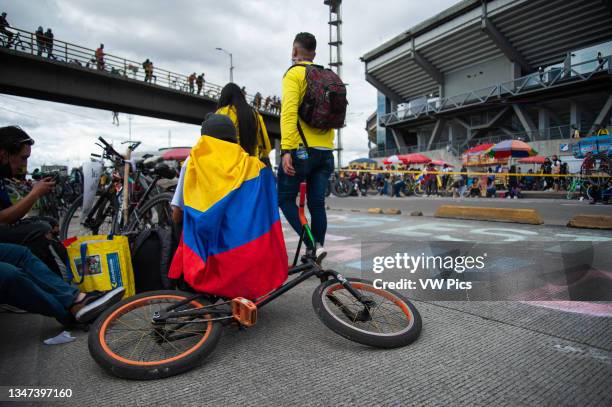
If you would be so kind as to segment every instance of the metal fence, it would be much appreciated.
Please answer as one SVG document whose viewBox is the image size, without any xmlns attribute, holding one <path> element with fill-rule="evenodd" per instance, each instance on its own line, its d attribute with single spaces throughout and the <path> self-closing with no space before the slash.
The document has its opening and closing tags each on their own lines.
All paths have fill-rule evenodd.
<svg viewBox="0 0 612 407">
<path fill-rule="evenodd" d="M 96 57 L 96 51 L 89 48 L 55 39 L 50 41 L 45 37 L 32 32 L 10 27 L 8 30 L 14 34 L 10 40 L 8 35 L 0 32 L 0 47 L 6 48 L 48 59 L 55 62 L 68 64 L 83 69 L 90 69 L 131 80 L 142 81 L 153 86 L 159 86 L 215 100 L 219 98 L 222 86 L 206 81 L 205 80 L 200 93 L 194 80 L 190 85 L 189 75 L 178 73 L 153 66 L 150 77 L 146 75 L 143 63 L 116 56 L 105 52 L 102 58 Z M 263 99 L 259 111 L 275 114 L 279 113 L 277 108 L 273 106 L 266 106 Z M 246 95 L 247 100 L 253 107 L 255 95 Z"/>
<path fill-rule="evenodd" d="M 589 80 L 597 73 L 606 72 L 612 76 L 611 56 L 607 56 L 564 67 L 554 67 L 546 71 L 539 71 L 516 79 L 457 95 L 433 99 L 423 96 L 406 101 L 409 106 L 381 116 L 379 120 L 380 124 L 384 126 L 417 118 L 421 116 L 435 114 L 461 108 L 485 103 L 493 99 L 509 96 L 513 96 L 547 89 L 567 84 L 573 82 L 581 82 Z"/>
</svg>

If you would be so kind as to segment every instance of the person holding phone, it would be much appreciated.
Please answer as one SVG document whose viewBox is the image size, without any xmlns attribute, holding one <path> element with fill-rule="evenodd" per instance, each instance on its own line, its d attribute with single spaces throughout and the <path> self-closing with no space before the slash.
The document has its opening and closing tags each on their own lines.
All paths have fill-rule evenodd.
<svg viewBox="0 0 612 407">
<path fill-rule="evenodd" d="M 53 179 L 49 177 L 37 181 L 27 195 L 16 202 L 12 202 L 8 194 L 6 182 L 27 172 L 27 164 L 34 141 L 24 130 L 17 126 L 0 127 L 0 243 L 11 243 L 25 246 L 30 249 L 32 253 L 42 261 L 53 271 L 61 277 L 66 264 L 67 256 L 65 249 L 57 238 L 59 231 L 59 224 L 57 220 L 47 217 L 25 217 L 39 198 L 51 192 L 55 186 Z"/>
</svg>

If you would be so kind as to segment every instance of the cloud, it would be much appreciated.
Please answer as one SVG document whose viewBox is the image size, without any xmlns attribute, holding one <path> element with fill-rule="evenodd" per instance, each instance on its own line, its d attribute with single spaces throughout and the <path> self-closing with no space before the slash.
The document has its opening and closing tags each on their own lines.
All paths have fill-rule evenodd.
<svg viewBox="0 0 612 407">
<path fill-rule="evenodd" d="M 290 62 L 291 42 L 298 31 L 309 31 L 318 38 L 317 62 L 325 65 L 328 61 L 329 12 L 323 1 L 305 0 L 250 0 L 217 2 L 188 0 L 157 2 L 149 0 L 109 0 L 102 2 L 95 0 L 45 0 L 39 1 L 5 0 L 2 5 L 12 26 L 33 31 L 40 25 L 52 28 L 57 39 L 94 49 L 103 42 L 107 53 L 138 61 L 149 58 L 159 67 L 187 75 L 191 72 L 205 72 L 207 81 L 222 85 L 228 78 L 229 61 L 227 55 L 214 49 L 219 46 L 233 53 L 235 81 L 252 94 L 258 91 L 265 95 L 281 95 L 280 81 Z M 376 109 L 376 90 L 364 80 L 364 67 L 359 57 L 394 36 L 451 5 L 451 0 L 429 0 L 425 5 L 420 1 L 390 0 L 384 1 L 352 0 L 343 2 L 343 78 L 349 85 L 347 126 L 343 131 L 343 163 L 368 153 L 365 120 Z M 0 97 L 0 123 L 20 124 L 29 130 L 37 141 L 32 158 L 32 164 L 68 161 L 73 165 L 87 159 L 89 154 L 96 151 L 94 140 L 100 135 L 119 142 L 128 138 L 128 115 L 120 114 L 121 126 L 113 126 L 110 112 L 14 97 Z M 174 144 L 191 144 L 197 139 L 199 127 L 133 115 L 132 136 L 143 141 L 142 149 L 154 149 L 167 146 L 169 130 Z"/>
</svg>

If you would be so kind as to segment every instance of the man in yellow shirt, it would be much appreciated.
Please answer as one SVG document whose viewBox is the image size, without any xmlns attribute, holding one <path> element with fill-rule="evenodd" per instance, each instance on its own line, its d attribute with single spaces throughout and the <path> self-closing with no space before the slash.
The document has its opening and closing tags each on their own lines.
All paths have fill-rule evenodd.
<svg viewBox="0 0 612 407">
<path fill-rule="evenodd" d="M 306 91 L 306 67 L 297 65 L 312 65 L 316 52 L 316 39 L 312 34 L 303 32 L 296 35 L 293 43 L 292 54 L 293 67 L 288 70 L 283 78 L 282 85 L 281 123 L 281 155 L 282 161 L 278 168 L 278 184 L 279 206 L 288 221 L 297 233 L 301 235 L 301 229 L 296 202 L 296 198 L 299 191 L 299 184 L 303 181 L 307 181 L 308 207 L 311 216 L 311 227 L 313 235 L 318 245 L 323 246 L 327 227 L 327 221 L 325 209 L 325 191 L 328 180 L 334 168 L 333 146 L 334 138 L 334 130 L 313 128 L 299 118 L 298 111 Z"/>
</svg>

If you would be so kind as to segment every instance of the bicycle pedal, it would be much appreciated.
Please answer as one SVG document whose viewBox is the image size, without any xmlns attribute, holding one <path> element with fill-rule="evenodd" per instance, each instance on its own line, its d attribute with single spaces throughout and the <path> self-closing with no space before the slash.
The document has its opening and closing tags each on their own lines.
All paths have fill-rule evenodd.
<svg viewBox="0 0 612 407">
<path fill-rule="evenodd" d="M 257 306 L 251 301 L 245 298 L 238 297 L 231 300 L 232 317 L 242 326 L 249 327 L 255 325 L 257 321 Z"/>
</svg>

